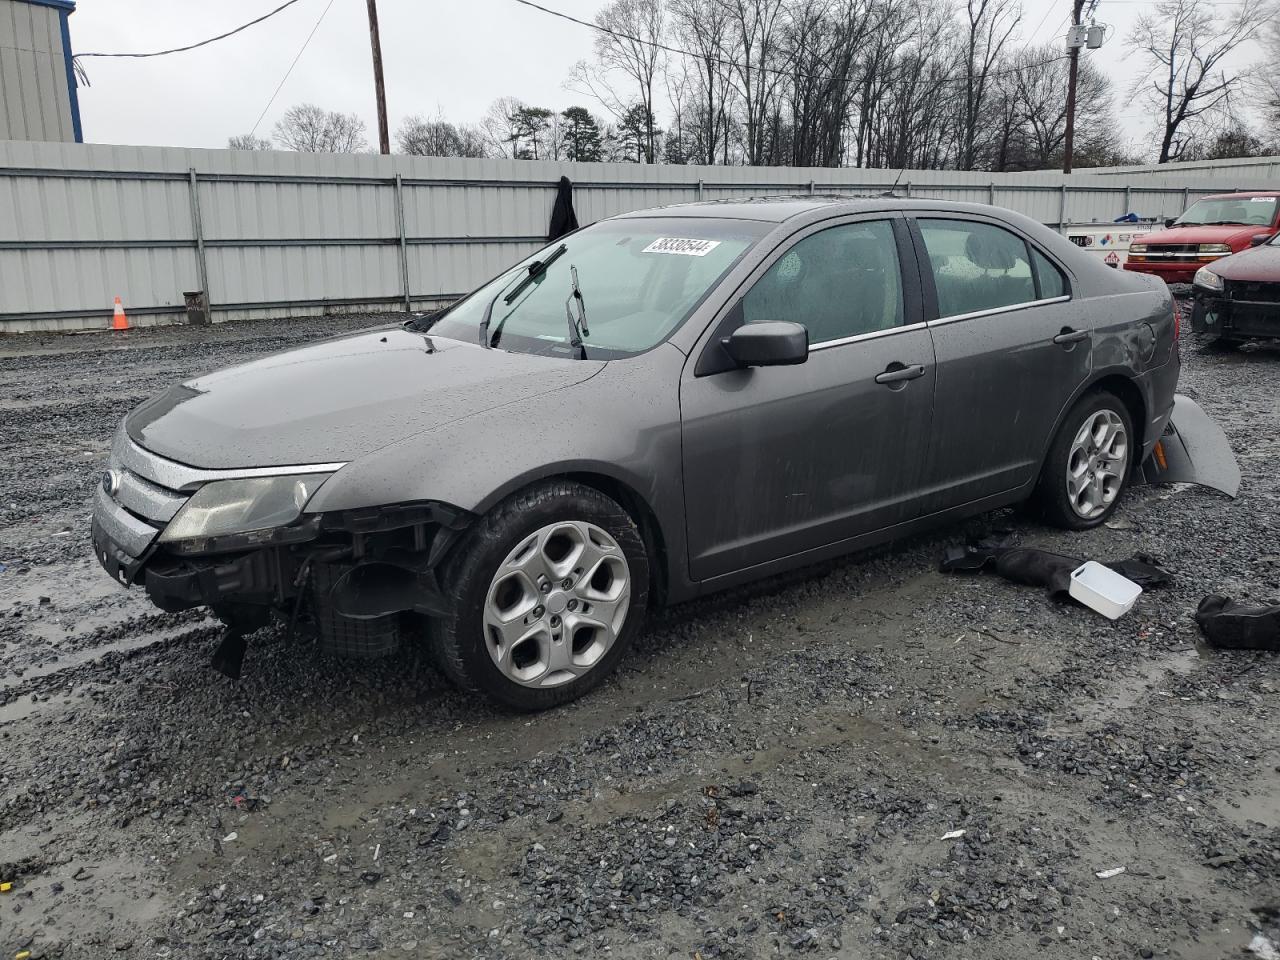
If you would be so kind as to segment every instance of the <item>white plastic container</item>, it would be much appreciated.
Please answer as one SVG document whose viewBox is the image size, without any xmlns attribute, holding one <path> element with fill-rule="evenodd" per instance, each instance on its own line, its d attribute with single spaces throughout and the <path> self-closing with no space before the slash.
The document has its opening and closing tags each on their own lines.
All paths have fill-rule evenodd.
<svg viewBox="0 0 1280 960">
<path fill-rule="evenodd" d="M 1114 621 L 1131 610 L 1142 591 L 1141 586 L 1107 567 L 1094 561 L 1087 561 L 1072 572 L 1069 587 L 1069 596 Z"/>
</svg>

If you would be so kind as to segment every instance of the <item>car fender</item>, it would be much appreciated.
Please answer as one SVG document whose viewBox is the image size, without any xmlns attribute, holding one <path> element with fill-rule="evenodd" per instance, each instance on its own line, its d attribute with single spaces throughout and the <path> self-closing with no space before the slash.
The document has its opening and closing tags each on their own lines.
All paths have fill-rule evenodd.
<svg viewBox="0 0 1280 960">
<path fill-rule="evenodd" d="M 514 404 L 483 411 L 389 445 L 347 464 L 325 483 L 305 507 L 311 514 L 436 500 L 480 516 L 514 492 L 545 478 L 577 474 L 599 477 L 621 485 L 638 497 L 657 525 L 673 576 L 683 575 L 686 553 L 677 377 L 685 356 L 673 347 L 664 346 L 629 360 L 608 363 L 602 372 L 589 380 Z"/>
</svg>

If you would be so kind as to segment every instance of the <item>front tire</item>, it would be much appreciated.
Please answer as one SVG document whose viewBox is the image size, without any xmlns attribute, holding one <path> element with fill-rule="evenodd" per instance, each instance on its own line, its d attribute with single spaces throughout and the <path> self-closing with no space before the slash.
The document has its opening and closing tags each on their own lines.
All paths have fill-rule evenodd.
<svg viewBox="0 0 1280 960">
<path fill-rule="evenodd" d="M 503 706 L 522 711 L 536 711 L 566 703 L 587 693 L 609 675 L 643 625 L 648 601 L 649 565 L 645 542 L 634 520 L 613 500 L 593 488 L 567 481 L 550 481 L 519 492 L 498 505 L 469 530 L 444 570 L 444 585 L 452 600 L 450 616 L 432 620 L 432 640 L 437 659 L 447 676 L 461 689 L 481 692 Z"/>
<path fill-rule="evenodd" d="M 1134 453 L 1138 448 L 1131 417 L 1125 404 L 1111 392 L 1100 390 L 1083 396 L 1067 415 L 1052 443 L 1031 502 L 1045 522 L 1065 529 L 1082 530 L 1099 526 L 1114 512 L 1132 473 Z"/>
</svg>

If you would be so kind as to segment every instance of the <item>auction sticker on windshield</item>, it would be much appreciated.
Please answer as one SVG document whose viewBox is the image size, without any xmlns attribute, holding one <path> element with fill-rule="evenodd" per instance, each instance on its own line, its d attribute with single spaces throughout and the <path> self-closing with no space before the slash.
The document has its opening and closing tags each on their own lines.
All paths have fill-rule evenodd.
<svg viewBox="0 0 1280 960">
<path fill-rule="evenodd" d="M 720 245 L 721 241 L 684 238 L 673 238 L 661 237 L 656 239 L 641 252 L 648 253 L 671 254 L 703 257 Z"/>
</svg>

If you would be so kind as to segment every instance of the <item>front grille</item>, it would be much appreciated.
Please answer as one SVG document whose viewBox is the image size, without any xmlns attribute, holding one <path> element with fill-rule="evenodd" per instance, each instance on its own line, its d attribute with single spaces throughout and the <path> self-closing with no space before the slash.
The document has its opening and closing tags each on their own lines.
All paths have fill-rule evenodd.
<svg viewBox="0 0 1280 960">
<path fill-rule="evenodd" d="M 1280 303 L 1280 282 L 1268 282 L 1234 281 L 1228 280 L 1226 284 L 1226 297 L 1232 300 L 1273 303 Z"/>
<path fill-rule="evenodd" d="M 1149 260 L 1180 261 L 1199 261 L 1199 244 L 1149 244 L 1145 256 Z"/>
<path fill-rule="evenodd" d="M 122 424 L 114 437 L 109 462 L 110 474 L 115 483 L 110 499 L 127 512 L 157 528 L 164 528 L 194 491 L 176 489 L 174 484 L 182 479 L 175 476 L 172 463 L 149 452 L 132 441 Z"/>
<path fill-rule="evenodd" d="M 119 482 L 114 497 L 127 511 L 162 527 L 171 520 L 186 500 L 187 496 L 152 482 L 124 466 L 112 463 L 112 469 L 117 471 Z"/>
</svg>

